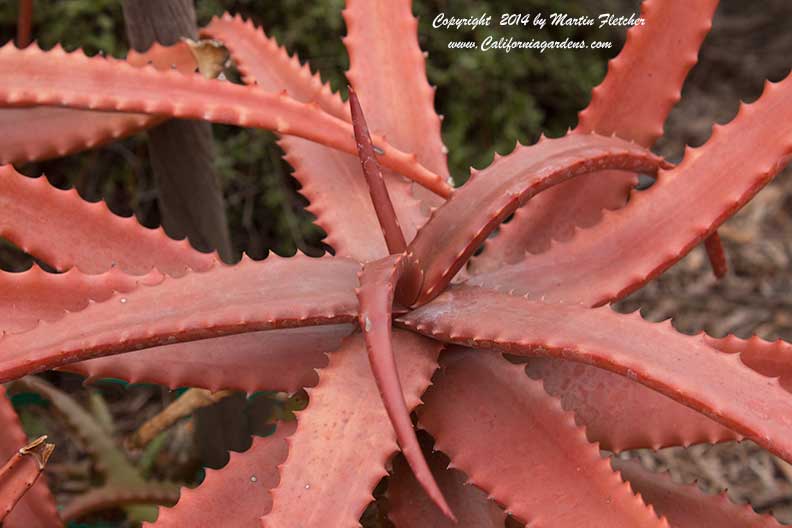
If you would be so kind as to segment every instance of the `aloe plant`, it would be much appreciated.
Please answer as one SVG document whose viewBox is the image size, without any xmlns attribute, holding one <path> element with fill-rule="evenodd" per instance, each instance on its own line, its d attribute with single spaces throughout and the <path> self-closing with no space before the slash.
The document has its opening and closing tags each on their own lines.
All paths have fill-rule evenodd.
<svg viewBox="0 0 792 528">
<path fill-rule="evenodd" d="M 156 526 L 355 526 L 399 449 L 408 463 L 391 476 L 391 519 L 400 526 L 502 525 L 504 511 L 521 523 L 572 526 L 769 526 L 776 521 L 714 497 L 668 500 L 666 479 L 636 467 L 624 468 L 629 485 L 599 452 L 749 438 L 785 460 L 792 460 L 792 397 L 788 391 L 790 344 L 678 334 L 668 323 L 651 324 L 636 314 L 620 315 L 607 306 L 656 277 L 705 240 L 717 275 L 726 272 L 716 230 L 779 172 L 791 152 L 792 80 L 767 85 L 763 94 L 674 167 L 647 150 L 657 139 L 708 30 L 718 1 L 645 1 L 641 12 L 647 24 L 635 27 L 573 130 L 563 137 L 517 147 L 455 189 L 450 186 L 443 142 L 409 1 L 347 2 L 350 98 L 348 104 L 253 25 L 227 15 L 213 20 L 202 32 L 228 47 L 246 85 L 201 78 L 187 46 L 161 47 L 121 60 L 7 45 L 0 50 L 0 68 L 8 72 L 0 89 L 1 161 L 14 164 L 74 152 L 141 130 L 169 118 L 187 118 L 274 130 L 334 255 L 278 257 L 229 265 L 96 205 L 17 173 L 9 164 L 0 169 L 0 234 L 62 273 L 0 274 L 4 337 L 0 341 L 0 382 L 55 368 L 85 375 L 211 389 L 294 391 L 306 386 L 310 400 L 294 424 L 284 424 L 183 495 L 175 508 L 161 510 Z M 420 446 L 410 413 L 417 408 L 418 424 L 450 460 L 450 469 Z M 637 173 L 656 174 L 657 184 L 631 196 Z M 527 367 L 505 360 L 503 353 L 529 358 Z"/>
</svg>

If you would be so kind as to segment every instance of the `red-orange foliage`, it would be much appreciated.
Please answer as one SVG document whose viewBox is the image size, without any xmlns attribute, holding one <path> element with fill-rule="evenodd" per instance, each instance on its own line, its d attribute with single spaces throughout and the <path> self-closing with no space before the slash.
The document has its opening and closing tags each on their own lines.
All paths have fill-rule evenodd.
<svg viewBox="0 0 792 528">
<path fill-rule="evenodd" d="M 184 48 L 152 49 L 153 67 L 137 56 L 127 61 L 5 45 L 0 51 L 0 92 L 0 161 L 18 163 L 69 153 L 126 135 L 174 116 L 274 130 L 335 255 L 316 259 L 300 256 L 229 265 L 127 219 L 112 216 L 105 207 L 20 175 L 9 165 L 0 169 L 0 234 L 63 273 L 0 274 L 3 337 L 0 341 L 0 382 L 56 367 L 84 374 L 214 389 L 292 390 L 309 385 L 310 402 L 293 427 L 284 425 L 183 496 L 175 508 L 162 510 L 157 526 L 355 526 L 400 445 L 413 472 L 401 467 L 391 476 L 393 521 L 400 526 L 443 526 L 455 513 L 460 526 L 497 526 L 504 518 L 489 498 L 521 522 L 553 526 L 753 526 L 771 526 L 775 521 L 720 499 L 703 497 L 632 465 L 622 466 L 632 487 L 601 456 L 597 445 L 612 451 L 748 438 L 792 462 L 792 397 L 778 379 L 790 380 L 790 344 L 679 335 L 671 326 L 616 313 L 606 306 L 654 278 L 706 238 L 719 273 L 724 270 L 716 230 L 781 170 L 792 146 L 792 79 L 768 85 L 763 95 L 673 168 L 646 150 L 658 138 L 709 26 L 717 1 L 646 0 L 643 11 L 647 25 L 635 27 L 575 129 L 566 136 L 517 147 L 456 189 L 450 189 L 440 129 L 408 0 L 369 2 L 349 0 L 345 14 L 354 109 L 251 24 L 229 16 L 213 20 L 203 32 L 227 45 L 247 85 L 205 79 L 189 71 L 162 71 Z M 417 408 L 419 426 L 429 432 L 454 469 L 432 454 L 427 465 L 408 413 Z M 657 174 L 657 184 L 627 200 L 637 172 Z M 504 360 L 503 352 L 532 358 L 526 368 Z"/>
</svg>

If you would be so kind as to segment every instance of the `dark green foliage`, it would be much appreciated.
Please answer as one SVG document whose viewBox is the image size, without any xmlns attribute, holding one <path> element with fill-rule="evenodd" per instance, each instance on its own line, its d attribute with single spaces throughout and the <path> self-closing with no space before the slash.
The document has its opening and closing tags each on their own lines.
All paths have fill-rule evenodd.
<svg viewBox="0 0 792 528">
<path fill-rule="evenodd" d="M 34 0 L 33 37 L 46 50 L 60 42 L 66 49 L 84 48 L 89 54 L 101 52 L 116 56 L 125 54 L 128 47 L 124 38 L 124 24 L 122 14 L 121 1 L 115 0 Z M 0 7 L 0 43 L 14 38 L 17 13 L 17 0 L 5 0 Z"/>
</svg>

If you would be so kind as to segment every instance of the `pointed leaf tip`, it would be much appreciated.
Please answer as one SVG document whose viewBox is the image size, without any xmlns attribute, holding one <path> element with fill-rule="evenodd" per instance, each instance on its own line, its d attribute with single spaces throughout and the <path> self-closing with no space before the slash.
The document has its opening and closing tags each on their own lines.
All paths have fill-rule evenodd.
<svg viewBox="0 0 792 528">
<path fill-rule="evenodd" d="M 403 269 L 404 255 L 393 255 L 366 265 L 360 275 L 360 286 L 358 290 L 360 326 L 363 332 L 372 372 L 385 408 L 403 452 L 418 481 L 435 504 L 451 521 L 455 518 L 430 470 L 422 452 L 413 428 L 397 368 L 391 341 L 392 337 L 391 321 L 394 290 Z"/>
<path fill-rule="evenodd" d="M 349 92 L 349 101 L 358 154 L 368 186 L 372 202 L 384 236 L 390 254 L 403 253 L 406 249 L 406 241 L 397 217 L 377 159 L 363 111 L 358 98 L 352 86 L 348 86 Z"/>
<path fill-rule="evenodd" d="M 361 262 L 375 260 L 387 254 L 365 180 L 361 174 L 360 162 L 356 154 L 347 154 L 300 138 L 283 136 L 278 143 L 286 153 L 286 159 L 295 170 L 294 176 L 302 185 L 300 192 L 309 202 L 308 210 L 316 216 L 315 223 L 327 232 L 326 243 L 334 249 L 339 256 L 350 256 Z M 302 102 L 318 104 L 323 111 L 351 123 L 349 105 L 316 75 L 312 74 L 307 64 L 303 66 L 272 38 L 249 22 L 244 23 L 238 18 L 227 17 L 227 20 L 215 20 L 202 30 L 202 34 L 223 42 L 229 51 L 245 83 L 258 85 L 263 90 L 275 92 L 286 87 L 291 96 Z M 426 221 L 425 212 L 414 195 L 425 190 L 392 171 L 385 171 L 385 177 L 391 199 L 407 240 L 411 240 L 420 226 Z M 371 125 L 372 113 L 381 108 L 373 108 L 367 114 Z M 378 130 L 391 131 L 389 127 L 376 126 Z M 446 174 L 434 168 L 440 179 Z M 390 143 L 383 134 L 379 140 Z"/>
<path fill-rule="evenodd" d="M 429 445 L 422 442 L 424 452 L 437 481 L 458 516 L 457 521 L 453 522 L 446 518 L 442 514 L 428 498 L 403 457 L 397 457 L 393 464 L 393 471 L 388 483 L 388 517 L 396 527 L 429 526 L 436 528 L 503 528 L 506 520 L 506 513 L 494 502 L 489 500 L 486 493 L 468 482 L 468 477 L 460 471 L 451 468 L 448 458 L 439 451 L 432 451 Z"/>
<path fill-rule="evenodd" d="M 310 391 L 308 407 L 297 414 L 297 430 L 289 439 L 289 455 L 280 468 L 280 482 L 272 492 L 272 510 L 262 521 L 262 526 L 269 528 L 291 528 L 295 526 L 358 526 L 359 518 L 372 498 L 371 492 L 387 473 L 386 466 L 398 449 L 393 427 L 381 402 L 366 354 L 363 336 L 359 332 L 347 338 L 338 350 L 329 355 L 329 365 L 319 371 L 319 384 Z M 393 329 L 392 343 L 400 376 L 404 383 L 404 394 L 410 411 L 420 403 L 419 399 L 429 385 L 441 347 L 439 343 L 410 332 Z M 354 468 L 354 478 L 350 478 L 350 468 Z"/>
</svg>

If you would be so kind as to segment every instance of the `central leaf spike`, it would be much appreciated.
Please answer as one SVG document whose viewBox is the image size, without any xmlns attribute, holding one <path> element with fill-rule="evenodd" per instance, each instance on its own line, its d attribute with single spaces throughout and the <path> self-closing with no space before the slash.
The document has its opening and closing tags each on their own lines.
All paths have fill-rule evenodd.
<svg viewBox="0 0 792 528">
<path fill-rule="evenodd" d="M 393 254 L 402 253 L 406 250 L 407 245 L 375 154 L 368 128 L 359 100 L 353 88 L 349 85 L 349 101 L 357 148 L 363 170 L 377 217 L 381 227 L 389 253 Z"/>
<path fill-rule="evenodd" d="M 364 336 L 372 372 L 386 411 L 393 426 L 399 444 L 418 481 L 445 516 L 456 523 L 456 518 L 447 503 L 428 466 L 416 437 L 398 373 L 391 340 L 394 291 L 404 269 L 404 255 L 407 245 L 376 158 L 367 126 L 359 100 L 350 85 L 350 107 L 358 152 L 374 206 L 390 255 L 382 259 L 364 264 L 359 276 L 360 288 L 356 290 L 359 302 L 359 324 Z"/>
<path fill-rule="evenodd" d="M 449 520 L 456 520 L 429 468 L 417 439 L 398 373 L 392 342 L 392 309 L 395 287 L 399 280 L 404 269 L 404 254 L 398 254 L 365 264 L 359 275 L 360 288 L 356 290 L 359 303 L 359 321 L 365 340 L 372 373 L 380 393 L 383 404 L 395 431 L 398 443 L 417 480 L 425 490 L 427 494 Z"/>
</svg>

